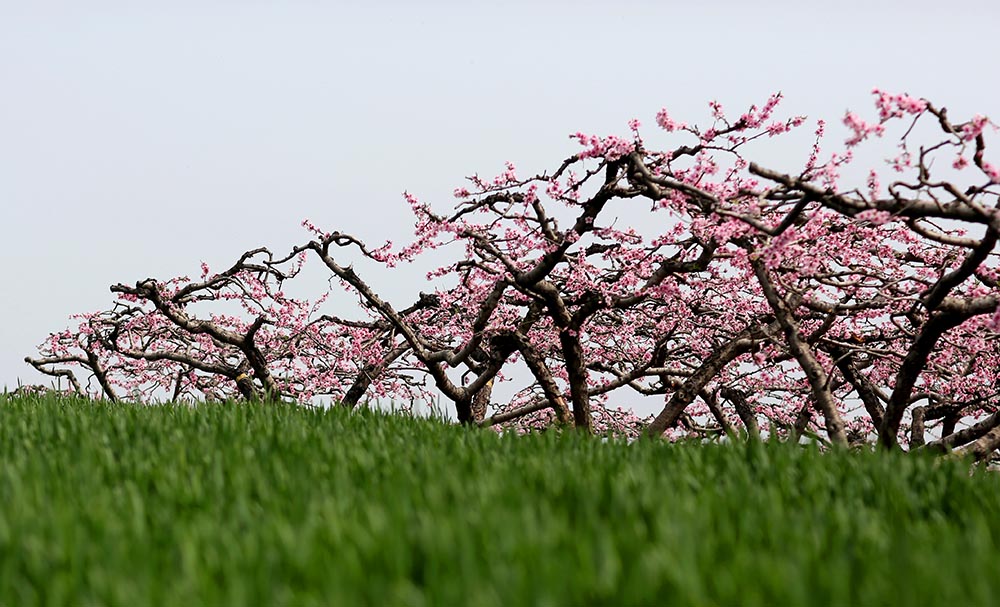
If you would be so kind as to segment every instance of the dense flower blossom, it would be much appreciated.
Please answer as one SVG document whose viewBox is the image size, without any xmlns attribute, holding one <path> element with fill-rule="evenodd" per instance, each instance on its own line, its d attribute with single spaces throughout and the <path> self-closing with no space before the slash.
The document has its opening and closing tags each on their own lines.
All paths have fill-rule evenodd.
<svg viewBox="0 0 1000 607">
<path fill-rule="evenodd" d="M 880 441 L 887 446 L 912 440 L 915 447 L 964 423 L 977 423 L 997 410 L 1000 375 L 1000 265 L 994 250 L 1000 225 L 995 212 L 1000 172 L 985 150 L 986 117 L 956 123 L 926 99 L 874 90 L 877 119 L 848 111 L 843 119 L 847 137 L 843 149 L 826 149 L 827 122 L 815 121 L 814 142 L 798 171 L 782 172 L 751 161 L 755 141 L 778 137 L 806 124 L 804 116 L 780 117 L 780 92 L 732 118 L 713 100 L 705 128 L 673 120 L 665 108 L 654 119 L 676 148 L 648 151 L 637 119 L 628 121 L 628 136 L 574 133 L 575 153 L 548 173 L 520 177 L 511 162 L 492 177 L 474 175 L 453 191 L 458 205 L 437 207 L 406 191 L 403 198 L 414 216 L 413 239 L 371 247 L 354 236 L 302 221 L 310 240 L 281 257 L 264 248 L 246 252 L 231 268 L 214 272 L 203 263 L 199 277 L 114 285 L 118 300 L 113 309 L 76 316 L 74 328 L 51 334 L 32 363 L 36 368 L 71 382 L 76 392 L 110 398 L 269 398 L 311 403 L 323 396 L 355 404 L 372 397 L 410 403 L 445 396 L 461 420 L 525 433 L 563 424 L 634 439 L 644 433 L 679 439 L 774 435 L 830 443 Z M 426 274 L 432 285 L 408 302 L 386 302 L 345 259 L 361 257 L 395 271 L 437 248 L 453 255 Z M 889 133 L 901 143 L 887 162 L 896 174 L 884 183 L 874 168 L 859 183 L 849 184 L 857 148 Z M 332 274 L 331 289 L 312 299 L 291 297 L 288 285 L 311 257 Z M 327 304 L 343 296 L 362 304 L 355 318 L 330 315 Z M 936 161 L 963 171 L 961 184 L 930 177 Z M 925 120 L 941 137 L 913 146 L 914 122 Z M 638 417 L 630 405 L 654 401 L 658 414 Z M 96 381 L 80 382 L 73 370 L 82 368 Z"/>
</svg>

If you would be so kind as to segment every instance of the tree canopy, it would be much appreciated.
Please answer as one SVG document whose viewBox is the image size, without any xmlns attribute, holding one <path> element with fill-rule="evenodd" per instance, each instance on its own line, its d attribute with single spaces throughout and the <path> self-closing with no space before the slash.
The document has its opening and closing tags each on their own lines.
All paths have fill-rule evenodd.
<svg viewBox="0 0 1000 607">
<path fill-rule="evenodd" d="M 288 252 L 250 249 L 222 272 L 203 265 L 199 278 L 151 279 L 110 287 L 117 299 L 108 310 L 78 315 L 75 326 L 51 335 L 27 361 L 44 374 L 63 377 L 81 395 L 111 399 L 277 399 L 307 402 L 324 395 L 351 407 L 374 397 L 404 402 L 443 394 L 463 423 L 532 429 L 563 423 L 590 432 L 677 437 L 807 437 L 828 444 L 869 443 L 944 451 L 960 449 L 982 459 L 1000 445 L 1000 377 L 998 257 L 1000 170 L 986 158 L 986 134 L 997 127 L 984 116 L 956 119 L 928 100 L 874 90 L 875 117 L 846 112 L 847 140 L 829 145 L 824 122 L 779 116 L 780 93 L 736 116 L 711 101 L 708 126 L 691 126 L 660 110 L 650 134 L 634 119 L 626 136 L 571 135 L 579 149 L 544 173 L 523 178 L 510 162 L 495 178 L 469 177 L 453 208 L 425 203 L 411 192 L 404 195 L 416 221 L 413 241 L 372 246 L 351 234 L 303 221 L 310 237 Z M 429 274 L 432 288 L 404 302 L 388 302 L 350 263 L 365 257 L 396 273 L 428 251 L 443 248 L 451 261 Z M 772 167 L 756 150 L 771 139 L 813 127 L 816 139 L 793 172 Z M 316 300 L 301 300 L 284 294 L 309 263 L 331 275 L 331 289 Z M 853 184 L 841 174 L 857 171 L 855 153 L 875 140 L 896 142 L 890 158 Z M 355 318 L 324 313 L 329 298 L 352 297 L 361 302 Z M 643 420 L 621 404 L 639 398 L 660 400 L 658 415 Z M 492 403 L 496 382 L 514 383 L 514 397 Z"/>
</svg>

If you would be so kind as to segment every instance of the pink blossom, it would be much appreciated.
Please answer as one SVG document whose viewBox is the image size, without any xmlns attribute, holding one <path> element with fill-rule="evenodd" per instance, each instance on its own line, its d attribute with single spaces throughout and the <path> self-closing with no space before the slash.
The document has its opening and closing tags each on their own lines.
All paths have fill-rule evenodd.
<svg viewBox="0 0 1000 607">
<path fill-rule="evenodd" d="M 872 200 L 879 198 L 880 184 L 877 172 L 873 168 L 869 173 L 867 184 L 869 191 L 869 198 Z"/>
<path fill-rule="evenodd" d="M 865 139 L 871 134 L 881 136 L 884 132 L 884 126 L 880 124 L 872 125 L 865 122 L 856 114 L 852 112 L 847 112 L 843 120 L 844 124 L 853 131 L 854 135 L 846 140 L 845 143 L 848 147 L 856 145 Z"/>
<path fill-rule="evenodd" d="M 1000 305 L 998 305 L 994 312 L 987 320 L 985 324 L 986 328 L 992 331 L 1000 333 Z"/>
<path fill-rule="evenodd" d="M 711 110 L 712 115 L 715 119 L 720 120 L 724 119 L 724 115 L 722 105 L 717 101 L 714 100 L 709 102 L 709 106 Z"/>
<path fill-rule="evenodd" d="M 675 131 L 684 127 L 684 125 L 676 122 L 671 119 L 666 109 L 662 108 L 656 115 L 656 122 L 660 127 L 669 132 Z"/>
<path fill-rule="evenodd" d="M 988 118 L 985 116 L 977 114 L 969 121 L 962 126 L 962 139 L 965 141 L 971 141 L 981 134 L 985 127 L 989 122 Z"/>
<path fill-rule="evenodd" d="M 876 98 L 876 106 L 879 111 L 880 119 L 883 123 L 892 118 L 896 118 L 901 117 L 905 114 L 918 114 L 926 110 L 928 103 L 924 100 L 912 97 L 906 94 L 902 94 L 892 95 L 876 88 L 872 91 Z"/>
<path fill-rule="evenodd" d="M 989 177 L 992 183 L 1000 183 L 1000 169 L 990 163 L 986 161 L 981 162 L 983 172 Z"/>
<path fill-rule="evenodd" d="M 779 135 L 787 131 L 789 127 L 786 123 L 778 122 L 774 122 L 768 126 L 767 129 L 769 136 L 774 136 Z"/>
<path fill-rule="evenodd" d="M 881 210 L 869 209 L 870 210 L 863 211 L 857 214 L 856 217 L 861 220 L 866 221 L 874 225 L 879 226 L 892 221 L 892 216 L 889 212 Z"/>
</svg>

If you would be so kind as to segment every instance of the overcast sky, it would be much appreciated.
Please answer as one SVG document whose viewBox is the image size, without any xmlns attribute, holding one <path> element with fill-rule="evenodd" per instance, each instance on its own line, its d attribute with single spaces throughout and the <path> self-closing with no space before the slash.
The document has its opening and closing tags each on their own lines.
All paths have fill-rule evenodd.
<svg viewBox="0 0 1000 607">
<path fill-rule="evenodd" d="M 49 332 L 64 328 L 71 313 L 103 309 L 112 302 L 109 284 L 197 273 L 200 260 L 221 268 L 247 249 L 265 244 L 279 251 L 306 238 L 301 219 L 375 240 L 406 240 L 411 221 L 401 195 L 405 189 L 444 209 L 455 203 L 449 193 L 471 173 L 494 174 L 510 159 L 526 174 L 554 167 L 577 148 L 566 136 L 575 131 L 624 135 L 633 116 L 651 127 L 656 111 L 665 106 L 677 120 L 703 123 L 710 98 L 736 110 L 783 90 L 786 111 L 838 123 L 847 107 L 871 112 L 870 90 L 875 86 L 930 98 L 959 117 L 978 112 L 1000 118 L 1000 2 L 962 0 L 943 2 L 708 2 L 552 2 L 137 2 L 60 2 L 0 0 L 0 254 L 4 272 L 0 302 L 0 387 L 44 381 L 22 361 Z M 398 303 L 409 304 L 419 289 L 429 290 L 417 271 L 373 279 Z M 797 167 L 808 150 L 778 148 L 766 164 Z"/>
</svg>

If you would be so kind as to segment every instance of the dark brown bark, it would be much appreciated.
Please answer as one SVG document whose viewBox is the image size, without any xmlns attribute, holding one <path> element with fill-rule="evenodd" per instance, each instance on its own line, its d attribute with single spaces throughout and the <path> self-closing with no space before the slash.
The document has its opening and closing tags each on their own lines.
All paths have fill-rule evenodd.
<svg viewBox="0 0 1000 607">
<path fill-rule="evenodd" d="M 718 400 L 715 393 L 704 390 L 699 394 L 708 407 L 710 412 L 724 434 L 735 438 L 737 435 L 735 430 L 729 421 L 725 417 L 719 405 Z"/>
<path fill-rule="evenodd" d="M 931 442 L 923 446 L 923 450 L 935 452 L 943 453 L 984 437 L 995 428 L 1000 427 L 1000 412 L 996 412 L 985 419 L 969 427 L 957 432 L 950 432 L 942 436 L 942 438 Z"/>
<path fill-rule="evenodd" d="M 428 343 L 413 324 L 408 321 L 390 304 L 381 298 L 352 268 L 340 265 L 330 254 L 330 244 L 356 243 L 355 239 L 335 232 L 321 242 L 313 241 L 294 249 L 289 259 L 306 250 L 313 250 L 325 265 L 336 275 L 352 286 L 371 307 L 375 310 L 401 334 L 411 348 L 415 356 L 426 366 L 438 389 L 455 404 L 459 422 L 472 423 L 471 402 L 472 396 L 494 377 L 504 360 L 497 357 L 487 365 L 485 370 L 468 386 L 458 386 L 448 376 L 442 364 L 457 366 L 468 359 L 459 359 L 451 349 L 436 349 Z M 461 351 L 467 356 L 471 356 L 472 352 Z"/>
<path fill-rule="evenodd" d="M 405 344 L 391 349 L 386 355 L 383 360 L 376 364 L 371 364 L 367 365 L 361 369 L 354 381 L 340 402 L 343 407 L 352 408 L 357 406 L 371 385 L 385 370 L 387 366 L 404 354 L 410 347 Z"/>
<path fill-rule="evenodd" d="M 958 268 L 942 276 L 926 293 L 922 298 L 922 303 L 927 310 L 935 310 L 944 300 L 947 295 L 957 286 L 973 275 L 973 274 L 990 255 L 997 243 L 998 233 L 994 228 L 988 228 L 982 240 L 969 254 Z"/>
<path fill-rule="evenodd" d="M 756 416 L 747 401 L 745 392 L 728 387 L 724 387 L 721 391 L 721 395 L 732 403 L 746 430 L 748 439 L 753 440 L 760 440 L 760 431 Z"/>
<path fill-rule="evenodd" d="M 48 365 L 72 362 L 87 364 L 86 359 L 81 357 L 71 357 L 48 357 L 40 359 L 34 359 L 30 357 L 25 357 L 24 361 L 32 366 L 41 373 L 51 377 L 64 378 L 68 381 L 76 394 L 80 396 L 86 396 L 75 375 L 71 370 L 65 369 L 50 369 Z"/>
<path fill-rule="evenodd" d="M 784 332 L 787 346 L 807 377 L 816 407 L 823 416 L 828 436 L 834 444 L 847 445 L 845 427 L 830 389 L 827 374 L 813 353 L 811 348 L 800 334 L 798 323 L 787 303 L 778 293 L 761 259 L 755 259 L 751 252 L 751 264 L 760 285 Z"/>
<path fill-rule="evenodd" d="M 512 410 L 503 413 L 499 413 L 485 419 L 478 424 L 482 427 L 487 427 L 510 421 L 547 408 L 551 408 L 551 404 L 547 398 L 539 398 L 525 406 Z"/>
<path fill-rule="evenodd" d="M 588 379 L 588 374 L 581 345 L 577 336 L 570 335 L 568 331 L 560 333 L 560 340 L 565 359 L 569 381 L 570 395 L 573 406 L 573 418 L 575 428 L 589 433 L 592 429 L 592 417 L 589 400 Z"/>
<path fill-rule="evenodd" d="M 942 427 L 942 437 L 947 437 L 954 434 L 959 418 L 958 412 L 946 414 L 943 418 Z"/>
<path fill-rule="evenodd" d="M 252 378 L 244 372 L 241 372 L 233 378 L 241 395 L 248 401 L 253 401 L 260 400 L 260 394 Z"/>
<path fill-rule="evenodd" d="M 472 400 L 471 412 L 472 416 L 472 422 L 479 425 L 485 418 L 487 410 L 490 405 L 493 385 L 493 380 L 490 380 L 487 384 L 476 393 Z"/>
<path fill-rule="evenodd" d="M 269 321 L 263 316 L 257 318 L 244 335 L 223 328 L 212 322 L 194 318 L 188 314 L 178 302 L 183 299 L 181 294 L 186 293 L 183 289 L 169 300 L 164 298 L 156 281 L 151 278 L 136 283 L 135 287 L 120 284 L 111 286 L 111 292 L 133 295 L 151 302 L 158 311 L 176 325 L 189 332 L 197 334 L 206 334 L 222 343 L 235 347 L 241 351 L 254 374 L 256 381 L 260 381 L 263 391 L 263 398 L 267 400 L 276 400 L 280 398 L 279 390 L 268 368 L 266 359 L 254 342 L 254 337 L 261 327 Z M 248 392 L 241 388 L 241 395 Z"/>
<path fill-rule="evenodd" d="M 746 329 L 711 354 L 687 380 L 673 394 L 665 406 L 646 429 L 645 434 L 652 437 L 659 437 L 669 428 L 674 426 L 686 407 L 692 403 L 700 391 L 727 365 L 741 355 L 751 351 L 757 340 L 752 329 Z"/>
<path fill-rule="evenodd" d="M 525 335 L 519 332 L 515 332 L 495 336 L 491 343 L 505 352 L 518 350 L 542 391 L 560 423 L 570 423 L 570 413 L 562 393 L 559 389 L 551 372 L 544 360 L 534 349 Z"/>
<path fill-rule="evenodd" d="M 748 169 L 752 173 L 810 197 L 826 207 L 853 218 L 859 213 L 873 209 L 887 211 L 902 218 L 923 218 L 952 219 L 969 223 L 991 225 L 996 229 L 1000 224 L 1000 218 L 983 213 L 965 200 L 958 198 L 944 201 L 928 199 L 924 200 L 899 196 L 894 198 L 871 201 L 860 198 L 853 198 L 843 194 L 834 193 L 807 180 L 768 169 L 751 162 Z"/>
<path fill-rule="evenodd" d="M 879 443 L 885 448 L 894 448 L 898 446 L 897 434 L 904 414 L 910 403 L 910 398 L 919 375 L 922 371 L 935 344 L 944 333 L 964 320 L 952 314 L 934 314 L 923 326 L 908 350 L 896 374 L 892 392 L 883 417 L 883 421 L 879 429 Z"/>
<path fill-rule="evenodd" d="M 797 441 L 807 432 L 808 426 L 812 419 L 813 411 L 812 407 L 807 405 L 800 410 L 793 426 L 794 433 L 793 434 L 794 440 Z"/>
<path fill-rule="evenodd" d="M 853 353 L 843 348 L 835 347 L 829 351 L 836 358 L 836 365 L 846 380 L 850 383 L 861 399 L 875 427 L 878 428 L 882 423 L 884 408 L 880 399 L 885 397 L 881 392 L 857 367 L 854 361 Z"/>
<path fill-rule="evenodd" d="M 910 446 L 911 450 L 920 447 L 925 444 L 925 420 L 926 408 L 922 406 L 913 408 L 912 414 L 910 438 Z"/>
<path fill-rule="evenodd" d="M 955 454 L 962 457 L 971 456 L 974 461 L 978 462 L 984 460 L 1000 447 L 1000 426 L 996 426 L 991 430 L 975 441 L 954 451 Z"/>
</svg>

